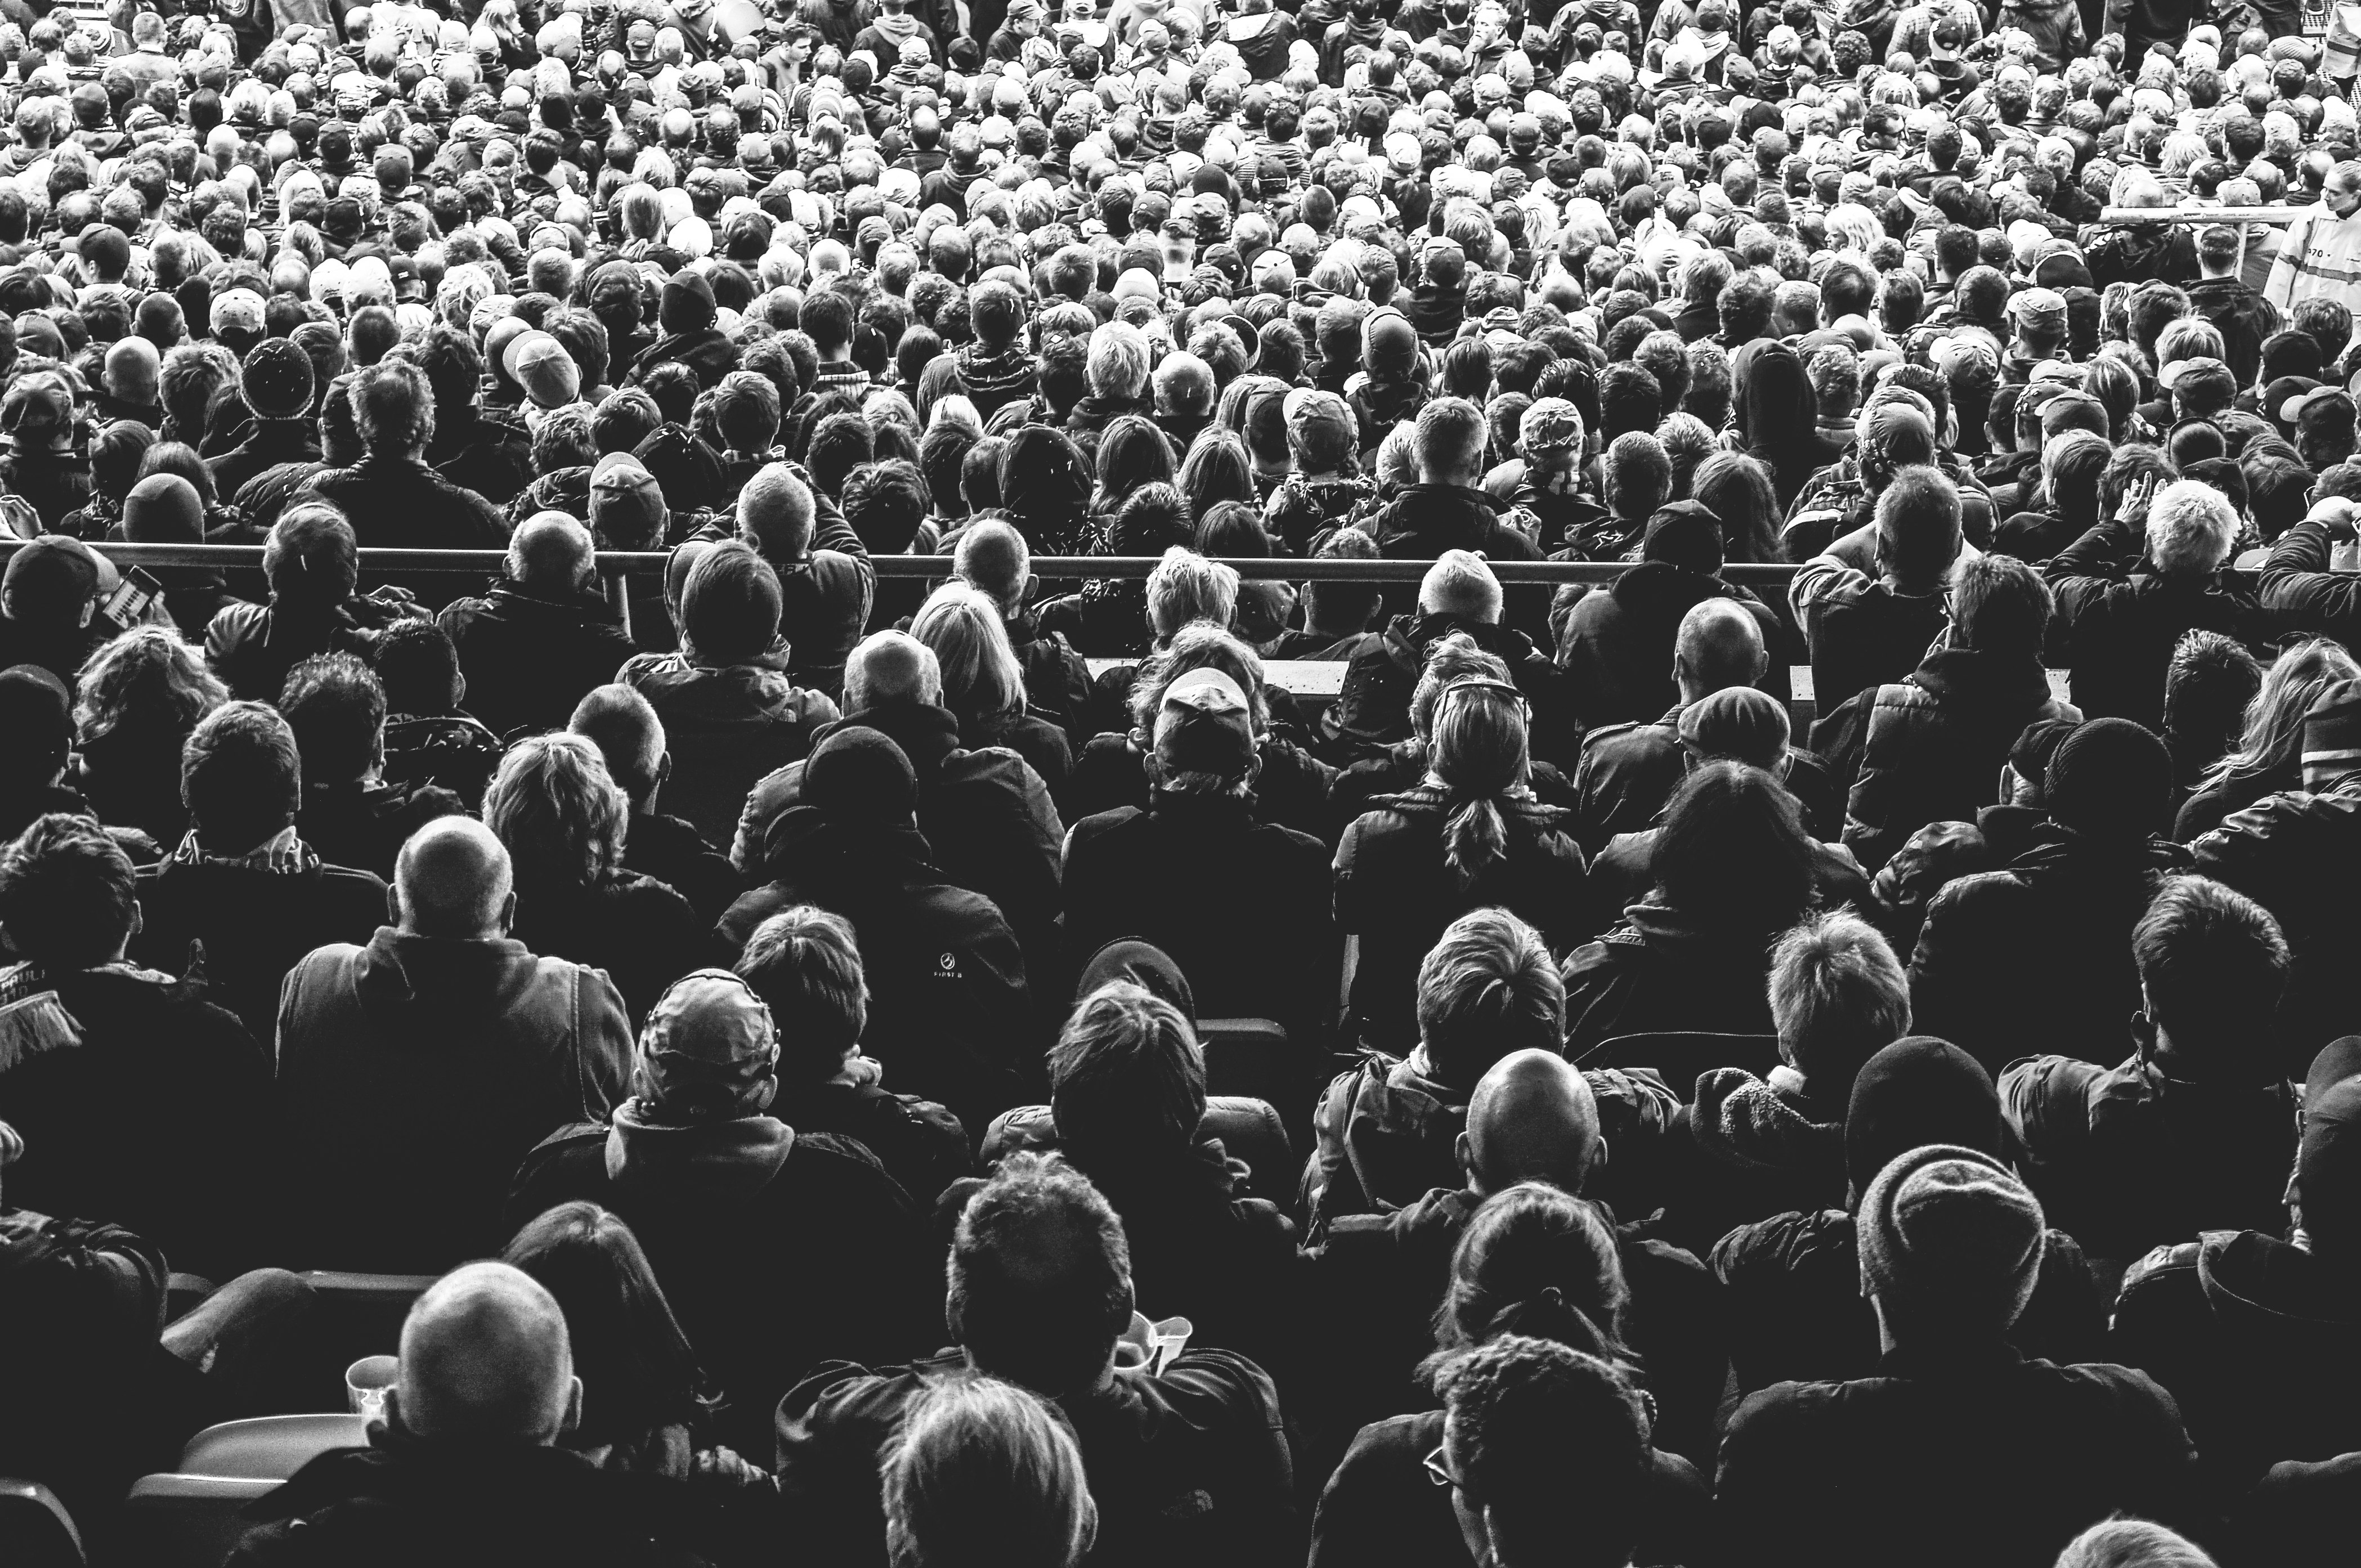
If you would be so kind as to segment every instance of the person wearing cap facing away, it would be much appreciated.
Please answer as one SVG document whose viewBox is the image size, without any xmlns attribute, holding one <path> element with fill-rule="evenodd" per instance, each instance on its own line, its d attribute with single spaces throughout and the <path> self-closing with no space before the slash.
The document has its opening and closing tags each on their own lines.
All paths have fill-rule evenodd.
<svg viewBox="0 0 2361 1568">
<path fill-rule="evenodd" d="M 1763 771 L 1786 787 L 1797 771 L 1785 707 L 1776 699 L 1752 687 L 1730 685 L 1681 707 L 1666 720 L 1674 734 L 1681 773 L 1717 760 L 1737 761 Z M 1593 928 L 1602 930 L 1614 924 L 1627 905 L 1639 901 L 1653 885 L 1651 865 L 1661 828 L 1649 826 L 1612 835 L 1592 857 L 1586 887 L 1593 905 Z M 1812 838 L 1815 876 L 1823 907 L 1869 904 L 1869 880 L 1850 850 Z M 1806 789 L 1816 789 L 1823 809 L 1837 807 L 1832 789 L 1813 759 L 1805 759 Z M 1810 807 L 1792 786 L 1788 792 L 1812 828 Z M 1667 801 L 1678 784 L 1677 776 L 1664 793 Z"/>
<path fill-rule="evenodd" d="M 2301 787 L 2274 794 L 2230 817 L 2189 847 L 2196 870 L 2245 894 L 2271 913 L 2287 938 L 2292 959 L 2288 992 L 2281 1008 L 2280 1036 L 2296 1061 L 2328 1040 L 2360 1031 L 2361 1016 L 2352 1001 L 2348 956 L 2361 938 L 2361 920 L 2337 891 L 2345 876 L 2361 868 L 2361 681 L 2339 680 L 2323 689 L 2303 721 Z"/>
<path fill-rule="evenodd" d="M 85 661 L 115 630 L 97 615 L 102 601 L 118 579 L 110 565 L 79 540 L 46 533 L 19 545 L 9 556 L 0 577 L 0 669 L 27 663 L 46 669 L 71 691 Z"/>
<path fill-rule="evenodd" d="M 2188 630 L 2212 630 L 2260 646 L 2269 638 L 2265 609 L 2254 593 L 2224 575 L 2239 528 L 2239 516 L 2217 488 L 2187 479 L 2157 488 L 2152 480 L 2133 488 L 2113 519 L 2105 519 L 2050 561 L 2044 571 L 2055 593 L 2078 705 L 2094 716 L 2125 717 L 2155 729 L 2161 725 L 2165 674 L 2174 646 Z M 2133 521 L 2145 506 L 2144 539 Z M 2143 563 L 2149 570 L 2135 578 L 2131 568 Z"/>
<path fill-rule="evenodd" d="M 1204 1015 L 1272 1017 L 1287 1028 L 1293 1062 L 1306 1064 L 1325 1049 L 1323 1025 L 1335 996 L 1339 949 L 1332 916 L 1328 854 L 1320 839 L 1254 817 L 1249 800 L 1259 764 L 1248 699 L 1235 680 L 1221 670 L 1200 667 L 1166 685 L 1153 722 L 1148 807 L 1126 806 L 1078 821 L 1067 836 L 1061 881 L 1067 958 L 1076 967 L 1115 937 L 1137 937 L 1166 951 L 1191 978 Z"/>
<path fill-rule="evenodd" d="M 2139 1003 L 2139 978 L 2128 941 L 2163 878 L 2187 866 L 2187 852 L 2164 839 L 2172 798 L 2171 759 L 2160 738 L 2124 719 L 2088 720 L 2064 736 L 2048 763 L 2041 796 L 2048 818 L 2032 824 L 2026 846 L 2004 868 L 1949 882 L 1929 903 L 1912 962 L 1914 1003 L 1920 1026 L 1960 1045 L 1993 1070 L 2029 1051 L 2103 1058 Z M 1995 985 L 1995 976 L 2010 976 L 2017 985 Z"/>
<path fill-rule="evenodd" d="M 1659 507 L 1646 521 L 1638 562 L 1608 585 L 1585 591 L 1565 613 L 1559 631 L 1558 658 L 1576 718 L 1586 729 L 1620 722 L 1643 722 L 1654 718 L 1680 697 L 1673 660 L 1682 619 L 1703 601 L 1727 598 L 1755 620 L 1764 647 L 1784 647 L 1785 635 L 1773 613 L 1749 591 L 1722 580 L 1723 540 L 1720 521 L 1704 503 L 1686 499 Z"/>
<path fill-rule="evenodd" d="M 598 591 L 591 531 L 564 513 L 543 511 L 528 520 L 511 539 L 502 579 L 482 596 L 459 598 L 445 606 L 436 618 L 456 648 L 467 687 L 466 708 L 497 734 L 563 726 L 585 694 L 607 681 L 638 652 Z M 603 465 L 631 461 L 610 455 Z"/>
<path fill-rule="evenodd" d="M 588 1568 L 651 1568 L 692 1561 L 696 1535 L 664 1509 L 662 1496 L 558 1444 L 580 1424 L 586 1397 L 564 1310 L 551 1292 L 529 1275 L 505 1263 L 475 1261 L 438 1280 L 412 1305 L 399 1341 L 400 1380 L 386 1397 L 386 1429 L 370 1446 L 333 1451 L 306 1464 L 247 1516 L 253 1522 L 227 1560 L 241 1568 L 416 1560 L 438 1555 L 489 1560 L 555 1551 Z"/>
<path fill-rule="evenodd" d="M 1723 1549 L 1735 1561 L 1806 1561 L 1834 1568 L 1890 1562 L 1894 1541 L 1908 1539 L 1927 1563 L 2038 1568 L 2086 1526 L 2116 1511 L 2188 1524 L 2204 1517 L 2193 1491 L 2195 1455 L 2170 1398 L 2144 1374 L 2100 1362 L 2064 1365 L 2026 1356 L 2008 1338 L 2039 1282 L 2047 1239 L 2041 1205 L 1996 1157 L 1972 1146 L 1933 1144 L 1898 1155 L 1869 1183 L 1855 1215 L 1861 1287 L 1876 1313 L 1883 1354 L 1872 1376 L 1845 1381 L 1780 1384 L 1749 1396 L 1733 1417 L 1721 1452 L 1713 1506 Z"/>
<path fill-rule="evenodd" d="M 642 1243 L 704 1371 L 731 1401 L 717 1430 L 732 1447 L 767 1455 L 769 1424 L 779 1398 L 818 1360 L 834 1355 L 882 1359 L 933 1349 L 940 1332 L 924 1323 L 928 1269 L 916 1201 L 853 1139 L 789 1123 L 775 1113 L 783 1078 L 804 1069 L 787 1054 L 810 1052 L 813 1043 L 789 1036 L 752 983 L 725 969 L 697 969 L 668 986 L 648 1013 L 632 1056 L 630 1092 L 607 1120 L 555 1128 L 522 1162 L 507 1197 L 506 1222 L 519 1226 L 561 1203 L 589 1201 L 620 1216 Z"/>
<path fill-rule="evenodd" d="M 236 446 L 207 460 L 218 495 L 234 498 L 247 482 L 279 464 L 319 462 L 323 453 L 311 417 L 315 390 L 314 369 L 309 355 L 290 340 L 274 337 L 256 345 L 239 367 L 238 395 L 254 417 L 253 432 Z"/>
<path fill-rule="evenodd" d="M 1010 924 L 988 896 L 951 883 L 937 867 L 931 848 L 917 826 L 918 782 L 907 754 L 885 733 L 847 723 L 818 741 L 801 775 L 798 800 L 770 821 L 751 874 L 767 881 L 732 904 L 718 927 L 727 946 L 740 951 L 768 916 L 798 905 L 812 905 L 845 917 L 856 930 L 873 1003 L 863 1048 L 879 1058 L 895 1087 L 941 1102 L 969 1127 L 982 1128 L 1001 1111 L 1027 1100 L 1038 1076 L 1037 1024 L 1021 949 Z"/>
<path fill-rule="evenodd" d="M 2334 167 L 2321 185 L 2318 205 L 2288 225 L 2261 293 L 2266 302 L 2290 313 L 2302 302 L 2318 297 L 2353 308 L 2361 302 L 2361 162 L 2347 159 Z"/>
<path fill-rule="evenodd" d="M 518 1164 L 552 1128 L 605 1119 L 627 1091 L 633 1039 L 620 994 L 602 971 L 533 953 L 505 935 L 515 905 L 510 853 L 488 827 L 456 816 L 433 822 L 412 837 L 398 858 L 390 916 L 366 945 L 324 945 L 293 968 L 281 992 L 278 1080 L 290 1114 L 279 1156 L 311 1262 L 367 1269 L 433 1268 L 495 1249 L 507 1234 L 500 1211 Z M 465 1092 L 451 1093 L 450 1074 L 466 1072 Z"/>
<path fill-rule="evenodd" d="M 2264 342 L 2281 328 L 2282 312 L 2239 279 L 2239 230 L 2229 225 L 2213 225 L 2200 229 L 2196 241 L 2202 278 L 2186 289 L 2193 313 L 2215 326 L 2224 341 L 2224 358 L 2241 389 L 2257 385 Z"/>
<path fill-rule="evenodd" d="M 2356 539 L 2356 510 L 2354 501 L 2342 496 L 2323 494 L 2313 499 L 2303 520 L 2280 536 L 2266 559 L 2259 584 L 2259 604 L 2272 631 L 2317 633 L 2350 645 L 2361 640 L 2361 576 L 2332 569 L 2333 552 Z"/>
<path fill-rule="evenodd" d="M 2012 295 L 2007 307 L 2012 331 L 2002 366 L 2003 384 L 2026 385 L 2037 364 L 2066 357 L 2067 308 L 2063 296 L 2049 289 L 2031 288 Z"/>
<path fill-rule="evenodd" d="M 716 327 L 717 307 L 711 283 L 704 273 L 683 269 L 661 288 L 658 319 L 661 334 L 632 364 L 630 382 L 641 385 L 657 367 L 670 363 L 685 364 L 696 374 L 700 388 L 708 389 L 737 365 L 737 346 Z"/>
<path fill-rule="evenodd" d="M 1732 1229 L 1711 1249 L 1710 1264 L 1732 1305 L 1732 1369 L 1741 1396 L 1784 1382 L 1842 1382 L 1875 1376 L 1882 1354 L 1876 1312 L 1863 1292 L 1856 1211 L 1880 1171 L 1903 1153 L 1932 1144 L 1967 1146 L 1998 1160 L 2008 1154 L 2006 1127 L 1990 1075 L 1961 1049 L 1932 1036 L 1915 1035 L 1891 1042 L 1861 1059 L 1837 1107 L 1838 1196 L 1826 1205 L 1782 1213 Z M 2064 1230 L 2047 1224 L 2038 1274 L 2025 1310 L 2007 1331 L 2007 1342 L 2026 1355 L 2068 1365 L 2095 1359 L 2106 1349 L 2107 1305 L 2082 1247 Z M 1823 1013 L 1817 1025 L 1843 1027 L 1848 1018 Z"/>
<path fill-rule="evenodd" d="M 1419 585 L 1415 613 L 1396 615 L 1382 630 L 1363 634 L 1350 648 L 1337 699 L 1321 718 L 1321 729 L 1338 762 L 1362 761 L 1412 736 L 1411 700 L 1436 644 L 1456 634 L 1500 660 L 1532 708 L 1542 732 L 1536 742 L 1552 755 L 1564 749 L 1558 720 L 1566 684 L 1559 669 L 1522 630 L 1501 624 L 1505 593 L 1483 556 L 1456 548 L 1443 551 Z"/>
<path fill-rule="evenodd" d="M 1378 495 L 1374 482 L 1357 471 L 1358 437 L 1350 406 L 1336 393 L 1297 388 L 1286 393 L 1282 407 L 1290 459 L 1290 471 L 1269 496 L 1265 507 L 1265 525 L 1290 551 L 1310 553 L 1320 539 Z"/>
</svg>

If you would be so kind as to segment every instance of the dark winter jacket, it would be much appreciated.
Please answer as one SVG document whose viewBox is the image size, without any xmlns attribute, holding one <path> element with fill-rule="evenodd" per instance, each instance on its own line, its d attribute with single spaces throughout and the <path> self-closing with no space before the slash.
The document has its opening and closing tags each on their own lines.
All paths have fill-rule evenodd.
<svg viewBox="0 0 2361 1568">
<path fill-rule="evenodd" d="M 2256 385 L 2260 367 L 2262 344 L 2281 328 L 2281 314 L 2278 308 L 2235 277 L 2201 280 L 2186 288 L 2194 313 L 2212 323 L 2223 334 L 2225 350 L 2224 358 L 2241 389 Z"/>
<path fill-rule="evenodd" d="M 1903 595 L 1831 554 L 1824 554 L 1805 563 L 1790 584 L 1790 600 L 1808 642 L 1816 703 L 1821 715 L 1831 715 L 1860 692 L 1905 678 L 1919 665 L 1949 621 L 1949 589 L 1930 595 Z M 1816 728 L 1811 748 L 1825 756 L 1830 751 Z"/>
<path fill-rule="evenodd" d="M 765 775 L 808 752 L 819 729 L 839 716 L 829 696 L 798 685 L 773 657 L 744 664 L 708 665 L 685 652 L 672 654 L 639 654 L 627 661 L 614 678 L 646 696 L 664 724 L 676 770 L 664 802 L 714 843 L 732 835 L 750 789 Z"/>
<path fill-rule="evenodd" d="M 2351 646 L 2361 640 L 2361 575 L 2330 571 L 2332 543 L 2323 524 L 2304 521 L 2289 529 L 2273 546 L 2261 572 L 2259 603 L 2273 632 L 2316 632 L 2334 638 Z"/>
<path fill-rule="evenodd" d="M 1397 616 L 1383 630 L 1364 634 L 1352 646 L 1337 698 L 1320 720 L 1321 732 L 1336 745 L 1341 762 L 1411 737 L 1411 703 L 1432 646 L 1453 633 L 1465 633 L 1481 648 L 1500 657 L 1532 707 L 1532 751 L 1548 756 L 1563 739 L 1560 696 L 1563 680 L 1558 669 L 1522 631 L 1451 613 Z"/>
<path fill-rule="evenodd" d="M 355 781 L 337 784 L 306 784 L 295 825 L 300 837 L 328 863 L 351 867 L 390 881 L 401 848 L 418 828 L 441 817 L 465 814 L 467 806 L 454 792 L 434 786 L 410 787 Z"/>
<path fill-rule="evenodd" d="M 290 671 L 305 658 L 330 652 L 349 652 L 367 661 L 375 645 L 376 634 L 402 620 L 424 614 L 399 599 L 357 596 L 324 610 L 237 602 L 222 607 L 208 624 L 204 641 L 207 663 L 236 699 L 277 704 Z"/>
<path fill-rule="evenodd" d="M 2145 542 L 2125 523 L 2111 521 L 2096 526 L 2050 561 L 2044 572 L 2056 595 L 2058 624 L 2063 629 L 2075 702 L 2090 718 L 2124 717 L 2160 733 L 2167 676 L 2174 648 L 2184 632 L 2202 628 L 2261 646 L 2268 637 L 2262 608 L 2254 593 L 2222 572 L 2200 576 L 2129 574 L 2145 552 Z"/>
<path fill-rule="evenodd" d="M 1772 611 L 1752 595 L 1716 577 L 1659 561 L 1644 561 L 1620 575 L 1611 586 L 1585 594 L 1567 613 L 1559 641 L 1559 663 L 1566 673 L 1568 698 L 1582 727 L 1649 720 L 1680 699 L 1673 674 L 1673 653 L 1680 622 L 1690 609 L 1709 598 L 1730 598 L 1755 620 L 1766 647 L 1779 647 L 1781 628 Z"/>
<path fill-rule="evenodd" d="M 1423 483 L 1408 487 L 1366 525 L 1377 540 L 1381 558 L 1433 561 L 1446 550 L 1460 549 L 1481 553 L 1493 561 L 1529 561 L 1542 559 L 1541 550 L 1522 533 L 1504 524 L 1491 499 L 1479 489 L 1449 485 Z M 1546 589 L 1511 590 L 1507 596 L 1509 621 L 1536 636 L 1546 620 Z M 1417 583 L 1389 584 L 1384 595 L 1387 618 L 1416 614 Z"/>
<path fill-rule="evenodd" d="M 625 870 L 593 886 L 531 886 L 519 890 L 511 934 L 535 952 L 577 962 L 609 975 L 633 1020 L 639 1021 L 673 981 L 695 969 L 734 959 L 736 953 L 722 951 L 709 926 L 675 888 Z"/>
<path fill-rule="evenodd" d="M 570 1124 L 603 1120 L 624 1094 L 633 1043 L 621 996 L 603 973 L 559 959 L 535 956 L 518 940 L 425 938 L 381 927 L 366 946 L 324 946 L 293 968 L 284 987 L 277 1036 L 283 1172 L 306 1263 L 385 1271 L 433 1270 L 498 1251 L 507 1237 L 500 1209 L 518 1162 L 550 1132 Z"/>
<path fill-rule="evenodd" d="M 352 467 L 326 470 L 313 477 L 306 488 L 343 510 L 363 548 L 504 549 L 510 534 L 500 510 L 481 495 L 450 482 L 415 457 L 371 455 Z"/>
<path fill-rule="evenodd" d="M 1677 705 L 1655 721 L 1622 723 L 1594 729 L 1586 734 L 1573 780 L 1575 815 L 1571 830 L 1587 855 L 1595 856 L 1616 836 L 1641 832 L 1658 825 L 1663 809 L 1686 775 L 1689 753 L 1679 739 L 1677 725 L 1686 704 Z M 1783 783 L 1803 808 L 1806 830 L 1824 839 L 1835 839 L 1842 830 L 1844 799 L 1827 765 L 1817 754 L 1790 747 Z"/>
<path fill-rule="evenodd" d="M 2361 873 L 2361 773 L 2337 780 L 2324 791 L 2292 790 L 2269 796 L 2231 817 L 2190 847 L 2196 872 L 2226 883 L 2261 905 L 2277 918 L 2291 949 L 2292 966 L 2280 1013 L 2280 1033 L 2295 1073 L 2327 1042 L 2361 1030 L 2361 995 L 2351 982 L 2351 959 L 2361 940 L 2361 905 L 2345 894 Z"/>
<path fill-rule="evenodd" d="M 607 604 L 593 595 L 548 596 L 506 579 L 484 596 L 454 600 L 437 618 L 455 645 L 467 685 L 464 707 L 496 734 L 565 729 L 581 698 L 596 687 L 612 681 L 618 669 L 638 652 Z"/>
<path fill-rule="evenodd" d="M 1627 907 L 1624 920 L 1603 938 L 1576 949 L 1561 966 L 1566 989 L 1567 1055 L 1576 1060 L 1606 1041 L 1625 1035 L 1674 1031 L 1767 1035 L 1774 1032 L 1764 991 L 1768 947 L 1777 934 L 1732 933 L 1702 925 L 1683 913 L 1653 901 Z"/>
</svg>

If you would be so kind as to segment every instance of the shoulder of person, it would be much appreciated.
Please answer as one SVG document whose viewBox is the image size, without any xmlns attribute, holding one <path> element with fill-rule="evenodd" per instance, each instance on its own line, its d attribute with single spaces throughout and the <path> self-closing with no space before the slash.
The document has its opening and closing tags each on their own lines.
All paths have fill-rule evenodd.
<svg viewBox="0 0 2361 1568">
<path fill-rule="evenodd" d="M 2169 1299 L 2173 1292 L 2199 1286 L 2199 1262 L 2204 1241 L 2199 1240 L 2159 1245 L 2134 1262 L 2123 1275 L 2117 1306 L 2118 1311 L 2145 1310 L 2155 1300 Z"/>
</svg>

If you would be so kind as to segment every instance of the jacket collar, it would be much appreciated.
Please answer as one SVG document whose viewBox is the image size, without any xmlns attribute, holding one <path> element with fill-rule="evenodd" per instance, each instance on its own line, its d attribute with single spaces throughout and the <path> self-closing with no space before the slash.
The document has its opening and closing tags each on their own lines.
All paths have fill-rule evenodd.
<svg viewBox="0 0 2361 1568">
<path fill-rule="evenodd" d="M 620 1190 L 655 1185 L 714 1199 L 743 1200 L 763 1190 L 781 1171 L 793 1148 L 796 1134 L 789 1125 L 765 1114 L 674 1126 L 657 1119 L 642 1100 L 635 1096 L 616 1109 L 604 1152 L 607 1174 Z"/>
<path fill-rule="evenodd" d="M 942 707 L 914 701 L 894 701 L 850 714 L 814 731 L 814 746 L 839 729 L 852 727 L 871 728 L 894 740 L 910 761 L 922 792 L 937 780 L 946 761 L 961 751 L 957 716 Z"/>
</svg>

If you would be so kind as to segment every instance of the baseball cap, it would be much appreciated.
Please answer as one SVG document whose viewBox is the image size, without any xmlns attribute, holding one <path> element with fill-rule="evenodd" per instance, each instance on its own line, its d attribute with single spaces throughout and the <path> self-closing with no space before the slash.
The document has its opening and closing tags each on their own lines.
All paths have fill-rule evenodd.
<svg viewBox="0 0 2361 1568">
<path fill-rule="evenodd" d="M 28 605 L 78 612 L 80 606 L 117 586 L 120 580 L 114 568 L 82 541 L 62 535 L 46 534 L 24 543 L 11 556 L 0 579 L 0 595 L 15 604 L 20 616 Z"/>
<path fill-rule="evenodd" d="M 1160 701 L 1155 733 L 1158 762 L 1167 773 L 1201 773 L 1229 778 L 1244 773 L 1256 756 L 1249 700 L 1238 683 L 1224 671 L 1203 668 L 1184 673 L 1167 686 Z"/>
<path fill-rule="evenodd" d="M 2298 423 L 2308 411 L 2333 400 L 2343 400 L 2349 410 L 2353 400 L 2340 389 L 2334 386 L 2315 386 L 2288 398 L 2279 405 L 2279 417 L 2282 422 L 2290 425 Z"/>
<path fill-rule="evenodd" d="M 1356 421 L 1348 404 L 1336 393 L 1312 389 L 1296 389 L 1287 393 L 1282 405 L 1283 421 L 1290 435 L 1309 449 L 1347 451 L 1356 437 Z"/>
<path fill-rule="evenodd" d="M 31 756 L 63 760 L 72 743 L 75 732 L 70 692 L 55 674 L 37 664 L 20 664 L 0 671 L 0 723 L 15 745 L 23 746 Z"/>
</svg>

